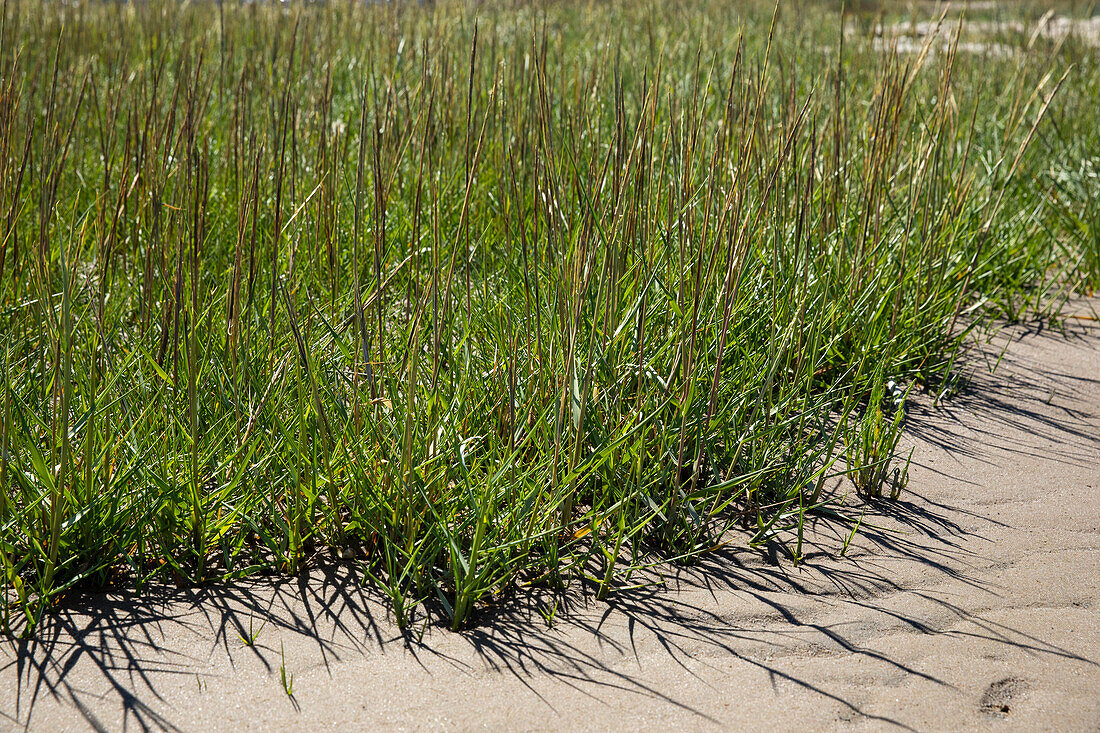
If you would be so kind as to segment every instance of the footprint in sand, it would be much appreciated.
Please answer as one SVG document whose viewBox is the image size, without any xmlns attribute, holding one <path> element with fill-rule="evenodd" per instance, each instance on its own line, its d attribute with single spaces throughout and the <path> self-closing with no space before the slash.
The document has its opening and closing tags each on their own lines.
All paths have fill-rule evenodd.
<svg viewBox="0 0 1100 733">
<path fill-rule="evenodd" d="M 1028 685 L 1023 679 L 1008 677 L 991 683 L 982 696 L 979 705 L 981 711 L 986 714 L 1004 718 L 1008 716 L 1012 702 L 1026 692 Z"/>
</svg>

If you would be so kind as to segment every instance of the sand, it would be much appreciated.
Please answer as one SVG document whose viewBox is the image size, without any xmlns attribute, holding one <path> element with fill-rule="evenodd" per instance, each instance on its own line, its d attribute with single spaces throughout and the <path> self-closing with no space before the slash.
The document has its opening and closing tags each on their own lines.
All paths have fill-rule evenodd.
<svg viewBox="0 0 1100 733">
<path fill-rule="evenodd" d="M 402 635 L 387 616 L 384 604 L 342 567 L 278 584 L 254 583 L 199 590 L 161 589 L 138 599 L 119 594 L 81 598 L 44 625 L 35 642 L 0 644 L 0 729 L 393 729 L 624 730 L 643 726 L 735 730 L 1100 730 L 1100 329 L 1094 319 L 1070 319 L 1070 335 L 1013 326 L 968 356 L 969 387 L 936 408 L 924 397 L 913 406 L 907 440 L 914 449 L 910 488 L 899 501 L 875 504 L 845 557 L 836 556 L 845 530 L 820 520 L 812 529 L 813 552 L 796 568 L 773 547 L 764 553 L 731 547 L 694 567 L 665 570 L 665 585 L 622 594 L 606 604 L 576 592 L 560 601 L 534 594 L 482 614 L 477 627 L 461 634 L 423 623 Z M 293 678 L 293 698 L 285 695 L 278 671 L 283 663 Z M 1084 316 L 1100 309 L 1096 300 L 1077 304 Z M 988 371 L 1007 343 L 1008 349 L 994 374 Z M 253 647 L 240 639 L 255 632 Z"/>
</svg>

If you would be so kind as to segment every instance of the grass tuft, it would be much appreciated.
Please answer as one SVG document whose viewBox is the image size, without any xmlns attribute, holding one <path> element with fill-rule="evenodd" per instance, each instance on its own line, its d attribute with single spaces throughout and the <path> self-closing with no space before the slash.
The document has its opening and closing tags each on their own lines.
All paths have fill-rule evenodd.
<svg viewBox="0 0 1100 733">
<path fill-rule="evenodd" d="M 850 11 L 741 2 L 619 3 L 218 3 L 46 4 L 7 0 L 0 36 L 0 623 L 24 634 L 72 589 L 169 580 L 188 585 L 343 562 L 385 592 L 402 627 L 427 603 L 460 629 L 482 605 L 520 584 L 592 583 L 603 599 L 655 562 L 685 561 L 730 539 L 763 546 L 782 530 L 797 529 L 799 560 L 804 518 L 837 501 L 829 478 L 847 472 L 862 496 L 899 493 L 909 466 L 897 450 L 905 408 L 890 404 L 895 392 L 950 389 L 964 336 L 990 318 L 1056 314 L 1061 301 L 1100 284 L 1098 49 L 1089 38 L 1032 31 L 1028 8 L 956 26 L 950 14 L 926 37 L 893 5 Z"/>
</svg>

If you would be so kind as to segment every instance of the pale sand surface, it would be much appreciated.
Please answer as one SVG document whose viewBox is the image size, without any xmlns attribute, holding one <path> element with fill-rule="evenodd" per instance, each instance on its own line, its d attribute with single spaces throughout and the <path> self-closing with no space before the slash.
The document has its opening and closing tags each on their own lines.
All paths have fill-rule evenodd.
<svg viewBox="0 0 1100 733">
<path fill-rule="evenodd" d="M 911 413 L 909 442 L 915 449 L 910 489 L 900 501 L 880 503 L 845 558 L 833 557 L 844 529 L 818 521 L 811 534 L 819 550 L 800 567 L 741 548 L 710 556 L 693 568 L 666 571 L 666 587 L 624 594 L 604 604 L 577 591 L 564 601 L 550 630 L 541 614 L 553 601 L 547 596 L 522 597 L 482 615 L 475 630 L 454 634 L 433 624 L 403 636 L 386 615 L 385 606 L 341 568 L 283 584 L 240 584 L 220 589 L 158 591 L 144 598 L 88 597 L 48 622 L 35 642 L 0 644 L 0 728 L 43 730 L 82 729 L 426 729 L 585 730 L 660 728 L 759 730 L 877 729 L 958 730 L 1100 730 L 1100 330 L 1094 320 L 1073 319 L 1070 337 L 1018 327 L 1006 330 L 967 361 L 973 385 L 937 409 L 921 399 Z M 294 700 L 285 695 L 278 677 L 282 658 L 293 676 Z M 1011 345 L 994 374 L 987 369 L 1010 338 Z M 241 644 L 250 626 L 259 630 L 254 649 Z M 1081 313 L 1100 311 L 1100 301 L 1078 304 Z"/>
</svg>

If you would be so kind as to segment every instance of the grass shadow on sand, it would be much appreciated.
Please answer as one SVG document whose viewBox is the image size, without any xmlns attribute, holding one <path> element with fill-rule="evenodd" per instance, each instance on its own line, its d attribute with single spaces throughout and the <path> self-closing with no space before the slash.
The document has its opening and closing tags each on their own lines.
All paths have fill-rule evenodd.
<svg viewBox="0 0 1100 733">
<path fill-rule="evenodd" d="M 869 646 L 877 631 L 868 624 L 837 620 L 838 613 L 877 618 L 913 634 L 955 636 L 967 643 L 979 640 L 1096 666 L 1096 661 L 930 592 L 895 572 L 900 565 L 997 595 L 999 591 L 973 571 L 988 563 L 981 550 L 1005 525 L 977 511 L 953 506 L 913 485 L 900 500 L 869 503 L 857 547 L 841 558 L 839 551 L 848 528 L 817 516 L 806 532 L 815 542 L 797 567 L 781 557 L 786 550 L 773 542 L 756 552 L 733 544 L 699 558 L 693 565 L 655 569 L 649 585 L 596 602 L 592 586 L 575 585 L 567 594 L 540 588 L 519 589 L 497 605 L 481 610 L 472 629 L 454 635 L 444 631 L 445 621 L 429 609 L 412 628 L 400 632 L 388 617 L 382 596 L 361 584 L 352 567 L 333 565 L 285 581 L 261 580 L 196 588 L 150 587 L 140 592 L 74 594 L 48 615 L 32 639 L 2 642 L 0 674 L 17 679 L 13 709 L 2 710 L 3 718 L 17 727 L 34 728 L 36 709 L 47 699 L 66 705 L 96 730 L 116 727 L 96 716 L 106 700 L 130 727 L 176 730 L 172 701 L 161 691 L 167 680 L 192 675 L 201 687 L 211 658 L 252 655 L 272 677 L 278 675 L 282 639 L 295 643 L 327 670 L 341 661 L 382 654 L 405 654 L 417 674 L 473 675 L 488 672 L 516 677 L 552 713 L 547 684 L 563 685 L 597 702 L 610 691 L 658 699 L 708 720 L 707 714 L 651 684 L 640 674 L 639 639 L 691 676 L 696 662 L 719 655 L 755 666 L 773 682 L 790 683 L 872 720 L 905 728 L 900 720 L 870 715 L 859 704 L 775 664 L 774 657 L 807 649 L 866 658 L 938 686 L 950 683 Z M 1097 429 L 1098 416 L 1063 404 L 1091 404 L 1081 397 L 1099 381 L 1031 366 L 1028 357 L 1010 350 L 992 376 L 978 366 L 968 388 L 940 406 L 917 402 L 912 411 L 909 438 L 969 459 L 994 460 L 1002 453 L 1025 454 L 1070 467 L 1088 459 L 1086 447 Z M 960 484 L 971 481 L 958 462 L 921 467 Z M 900 593 L 925 602 L 920 613 L 898 609 L 888 601 Z M 1029 349 L 1044 349 L 1046 334 L 1030 334 Z"/>
</svg>

